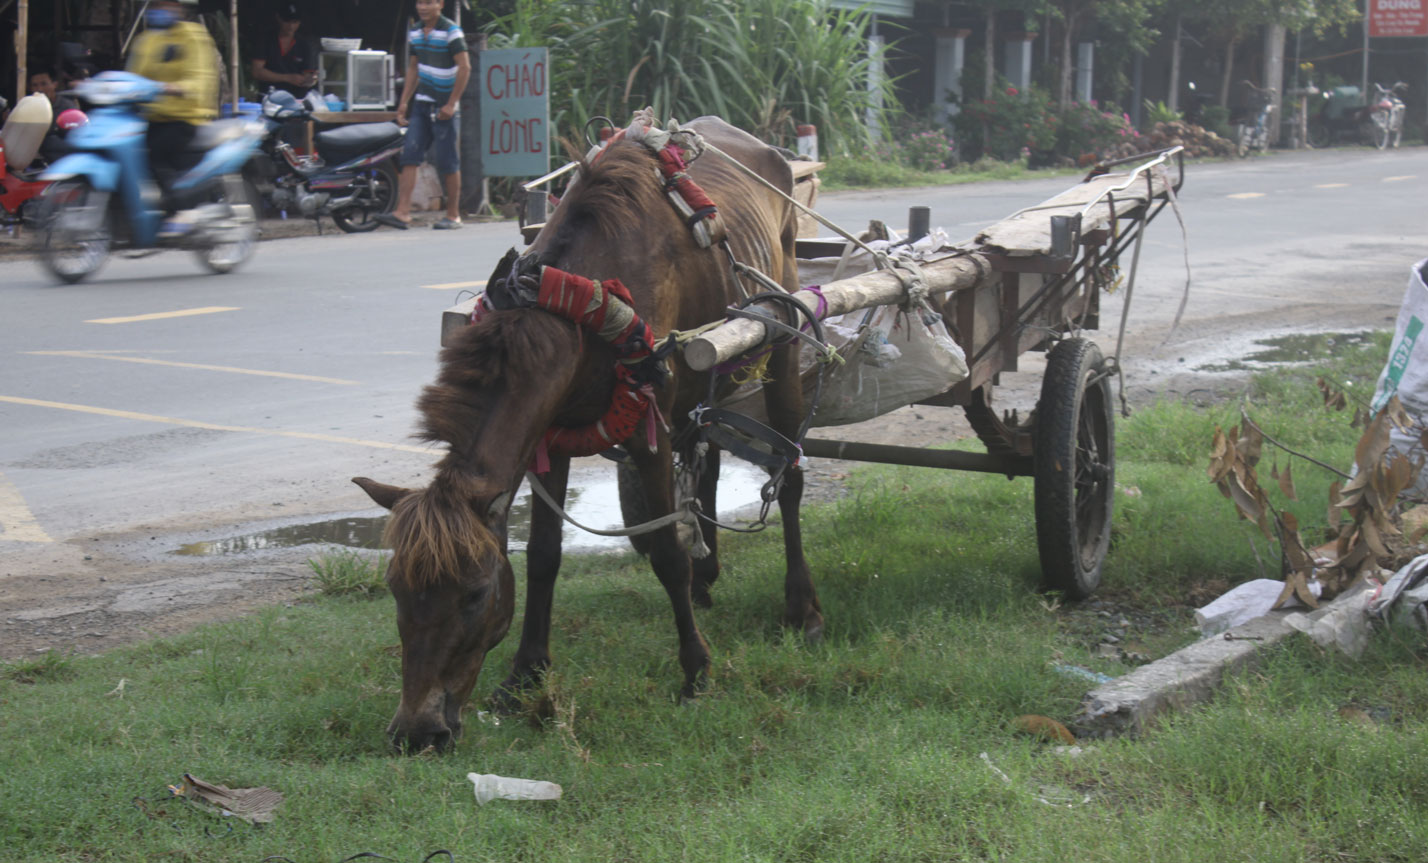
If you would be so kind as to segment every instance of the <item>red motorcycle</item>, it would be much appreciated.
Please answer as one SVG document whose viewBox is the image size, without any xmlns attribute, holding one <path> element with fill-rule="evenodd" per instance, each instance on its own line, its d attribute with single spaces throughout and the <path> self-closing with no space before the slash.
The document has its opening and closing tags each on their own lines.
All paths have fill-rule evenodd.
<svg viewBox="0 0 1428 863">
<path fill-rule="evenodd" d="M 0 229 L 12 229 L 25 223 L 28 202 L 38 197 L 50 182 L 38 180 L 40 169 L 29 170 L 45 137 L 50 130 L 52 113 L 48 99 L 42 95 L 31 95 L 20 100 L 0 128 Z M 87 116 L 77 108 L 62 111 L 56 123 L 65 132 L 89 122 Z M 7 102 L 0 96 L 0 112 L 4 112 Z"/>
</svg>

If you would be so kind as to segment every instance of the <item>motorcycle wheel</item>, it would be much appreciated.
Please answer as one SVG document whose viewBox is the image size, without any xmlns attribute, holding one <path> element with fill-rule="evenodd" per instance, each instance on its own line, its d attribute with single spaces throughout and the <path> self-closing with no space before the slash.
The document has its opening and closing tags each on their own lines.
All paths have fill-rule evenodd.
<svg viewBox="0 0 1428 863">
<path fill-rule="evenodd" d="M 214 203 L 227 203 L 237 239 L 206 246 L 195 251 L 199 259 L 213 273 L 222 274 L 230 272 L 250 258 L 255 248 L 258 237 L 256 208 L 250 195 L 248 185 L 240 175 L 232 174 L 224 177 L 220 188 L 216 190 L 212 198 Z"/>
<path fill-rule="evenodd" d="M 1391 135 L 1389 128 L 1389 121 L 1386 115 L 1379 113 L 1374 113 L 1372 120 L 1372 128 L 1374 146 L 1381 150 L 1385 149 L 1389 142 Z"/>
<path fill-rule="evenodd" d="M 108 258 L 114 239 L 112 215 L 108 208 L 107 197 L 96 192 L 85 180 L 62 180 L 52 184 L 44 190 L 38 202 L 38 220 L 40 258 L 47 271 L 66 284 L 74 284 L 92 275 L 99 270 Z M 96 225 L 85 229 L 77 225 L 75 215 L 79 208 L 95 205 L 96 198 L 104 208 Z"/>
<path fill-rule="evenodd" d="M 375 216 L 391 212 L 397 201 L 398 175 L 389 158 L 375 166 L 363 181 L 367 185 L 357 194 L 353 204 L 332 214 L 333 221 L 343 232 L 354 233 L 370 232 L 379 226 Z"/>
</svg>

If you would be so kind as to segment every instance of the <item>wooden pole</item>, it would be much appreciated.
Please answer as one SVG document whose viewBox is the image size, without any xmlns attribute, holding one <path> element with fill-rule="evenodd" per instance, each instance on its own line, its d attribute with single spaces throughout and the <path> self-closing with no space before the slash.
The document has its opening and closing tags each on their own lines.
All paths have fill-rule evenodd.
<svg viewBox="0 0 1428 863">
<path fill-rule="evenodd" d="M 16 102 L 25 97 L 28 80 L 27 58 L 28 10 L 28 0 L 18 0 L 17 15 L 17 27 L 14 39 L 17 67 L 17 95 Z"/>
<path fill-rule="evenodd" d="M 238 0 L 230 0 L 230 43 L 229 47 L 230 55 L 229 71 L 232 102 L 232 116 L 238 117 L 240 96 L 239 91 L 239 66 L 238 47 L 239 43 L 238 30 Z"/>
</svg>

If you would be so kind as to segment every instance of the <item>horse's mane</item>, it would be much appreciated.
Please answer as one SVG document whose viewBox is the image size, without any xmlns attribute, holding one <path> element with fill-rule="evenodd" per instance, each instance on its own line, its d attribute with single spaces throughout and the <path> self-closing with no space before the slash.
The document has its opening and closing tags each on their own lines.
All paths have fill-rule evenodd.
<svg viewBox="0 0 1428 863">
<path fill-rule="evenodd" d="M 449 448 L 431 485 L 397 501 L 384 533 L 396 566 L 392 568 L 415 590 L 457 572 L 463 561 L 477 561 L 499 550 L 499 542 L 472 503 L 498 491 L 475 467 L 474 451 L 494 402 L 508 394 L 511 382 L 536 380 L 547 370 L 551 357 L 568 348 L 569 323 L 547 313 L 495 313 L 464 329 L 441 354 L 437 382 L 425 387 L 416 404 L 422 417 L 416 437 L 431 442 L 445 442 Z M 617 141 L 594 163 L 581 162 L 581 176 L 562 201 L 563 220 L 541 255 L 543 264 L 561 261 L 579 237 L 592 230 L 608 241 L 644 230 L 652 202 L 660 197 L 655 162 L 641 145 Z"/>
</svg>

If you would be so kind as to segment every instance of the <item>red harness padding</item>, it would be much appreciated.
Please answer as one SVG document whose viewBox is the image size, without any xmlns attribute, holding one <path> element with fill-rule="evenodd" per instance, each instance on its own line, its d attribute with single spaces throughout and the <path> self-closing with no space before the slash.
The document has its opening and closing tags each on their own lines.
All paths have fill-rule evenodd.
<svg viewBox="0 0 1428 863">
<path fill-rule="evenodd" d="M 661 172 L 665 179 L 667 187 L 676 190 L 693 211 L 691 222 L 703 219 L 711 219 L 717 217 L 717 207 L 697 183 L 686 173 L 687 166 L 682 157 L 678 146 L 671 142 L 655 153 Z"/>
<path fill-rule="evenodd" d="M 597 281 L 543 266 L 536 307 L 570 320 L 599 336 L 614 347 L 619 357 L 615 370 L 617 380 L 610 406 L 600 419 L 588 425 L 575 428 L 553 426 L 546 430 L 537 446 L 533 467 L 537 474 L 548 472 L 550 455 L 576 457 L 598 454 L 629 439 L 636 431 L 642 420 L 647 420 L 647 442 L 652 452 L 656 446 L 656 423 L 663 426 L 652 385 L 637 380 L 632 369 L 652 353 L 653 332 L 634 310 L 632 296 L 619 280 Z M 489 310 L 484 301 L 477 303 L 472 320 L 478 320 Z"/>
</svg>

